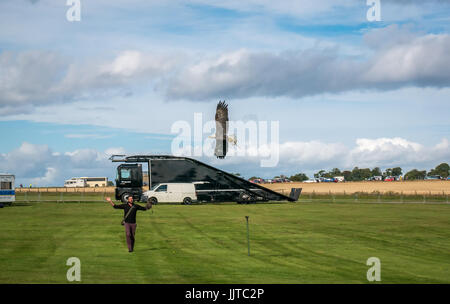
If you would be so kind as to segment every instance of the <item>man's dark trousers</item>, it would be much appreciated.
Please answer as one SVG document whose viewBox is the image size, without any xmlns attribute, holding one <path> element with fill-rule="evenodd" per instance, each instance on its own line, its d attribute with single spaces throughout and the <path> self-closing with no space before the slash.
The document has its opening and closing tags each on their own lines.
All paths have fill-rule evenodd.
<svg viewBox="0 0 450 304">
<path fill-rule="evenodd" d="M 124 225 L 126 234 L 126 238 L 129 252 L 130 251 L 133 251 L 134 247 L 135 239 L 136 226 L 138 225 L 135 223 L 125 223 Z"/>
</svg>

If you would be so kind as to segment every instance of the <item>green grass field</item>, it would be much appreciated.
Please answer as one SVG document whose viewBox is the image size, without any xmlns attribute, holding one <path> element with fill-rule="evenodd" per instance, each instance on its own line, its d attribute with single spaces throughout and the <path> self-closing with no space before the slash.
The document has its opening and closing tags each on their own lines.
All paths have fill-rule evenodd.
<svg viewBox="0 0 450 304">
<path fill-rule="evenodd" d="M 367 283 L 366 273 L 369 268 L 366 264 L 368 257 L 378 257 L 381 262 L 381 283 L 450 283 L 450 204 L 394 204 L 356 203 L 352 201 L 347 203 L 315 202 L 240 205 L 236 204 L 180 205 L 156 205 L 153 211 L 139 212 L 135 252 L 127 253 L 124 229 L 120 224 L 123 210 L 115 210 L 106 203 L 20 203 L 0 210 L 0 222 L 2 226 L 0 233 L 0 283 L 66 283 L 66 259 L 77 256 L 81 261 L 81 283 Z M 250 236 L 251 256 L 247 255 L 245 215 L 250 216 Z"/>
</svg>

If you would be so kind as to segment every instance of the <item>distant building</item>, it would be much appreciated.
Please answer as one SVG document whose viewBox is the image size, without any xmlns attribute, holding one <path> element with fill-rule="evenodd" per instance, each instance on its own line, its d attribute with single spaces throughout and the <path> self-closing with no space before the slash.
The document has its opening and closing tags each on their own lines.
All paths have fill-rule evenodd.
<svg viewBox="0 0 450 304">
<path fill-rule="evenodd" d="M 106 187 L 108 182 L 108 178 L 106 177 L 82 177 L 80 178 L 85 179 L 87 186 L 88 187 Z"/>
<path fill-rule="evenodd" d="M 64 186 L 65 187 L 106 187 L 108 183 L 108 178 L 106 177 L 76 177 L 65 181 Z"/>
<path fill-rule="evenodd" d="M 65 181 L 64 183 L 64 187 L 69 188 L 86 187 L 87 187 L 86 182 L 84 179 L 78 178 L 72 178 L 70 179 Z"/>
</svg>

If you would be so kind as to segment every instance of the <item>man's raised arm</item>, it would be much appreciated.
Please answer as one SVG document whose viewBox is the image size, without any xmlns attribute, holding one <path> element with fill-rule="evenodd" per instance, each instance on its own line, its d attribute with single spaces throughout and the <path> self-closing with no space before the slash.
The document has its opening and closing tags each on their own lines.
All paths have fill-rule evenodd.
<svg viewBox="0 0 450 304">
<path fill-rule="evenodd" d="M 112 201 L 110 197 L 106 197 L 106 201 L 109 202 L 114 208 L 115 205 Z"/>
</svg>

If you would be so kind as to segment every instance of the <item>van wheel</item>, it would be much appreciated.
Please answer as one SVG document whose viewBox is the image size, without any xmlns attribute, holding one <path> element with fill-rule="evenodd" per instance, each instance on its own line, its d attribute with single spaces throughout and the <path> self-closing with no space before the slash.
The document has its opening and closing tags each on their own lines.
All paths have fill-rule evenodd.
<svg viewBox="0 0 450 304">
<path fill-rule="evenodd" d="M 183 204 L 186 205 L 190 205 L 192 202 L 191 198 L 187 197 L 183 199 Z"/>
<path fill-rule="evenodd" d="M 157 199 L 154 197 L 152 197 L 147 200 L 150 201 L 153 205 L 158 203 Z"/>
</svg>

